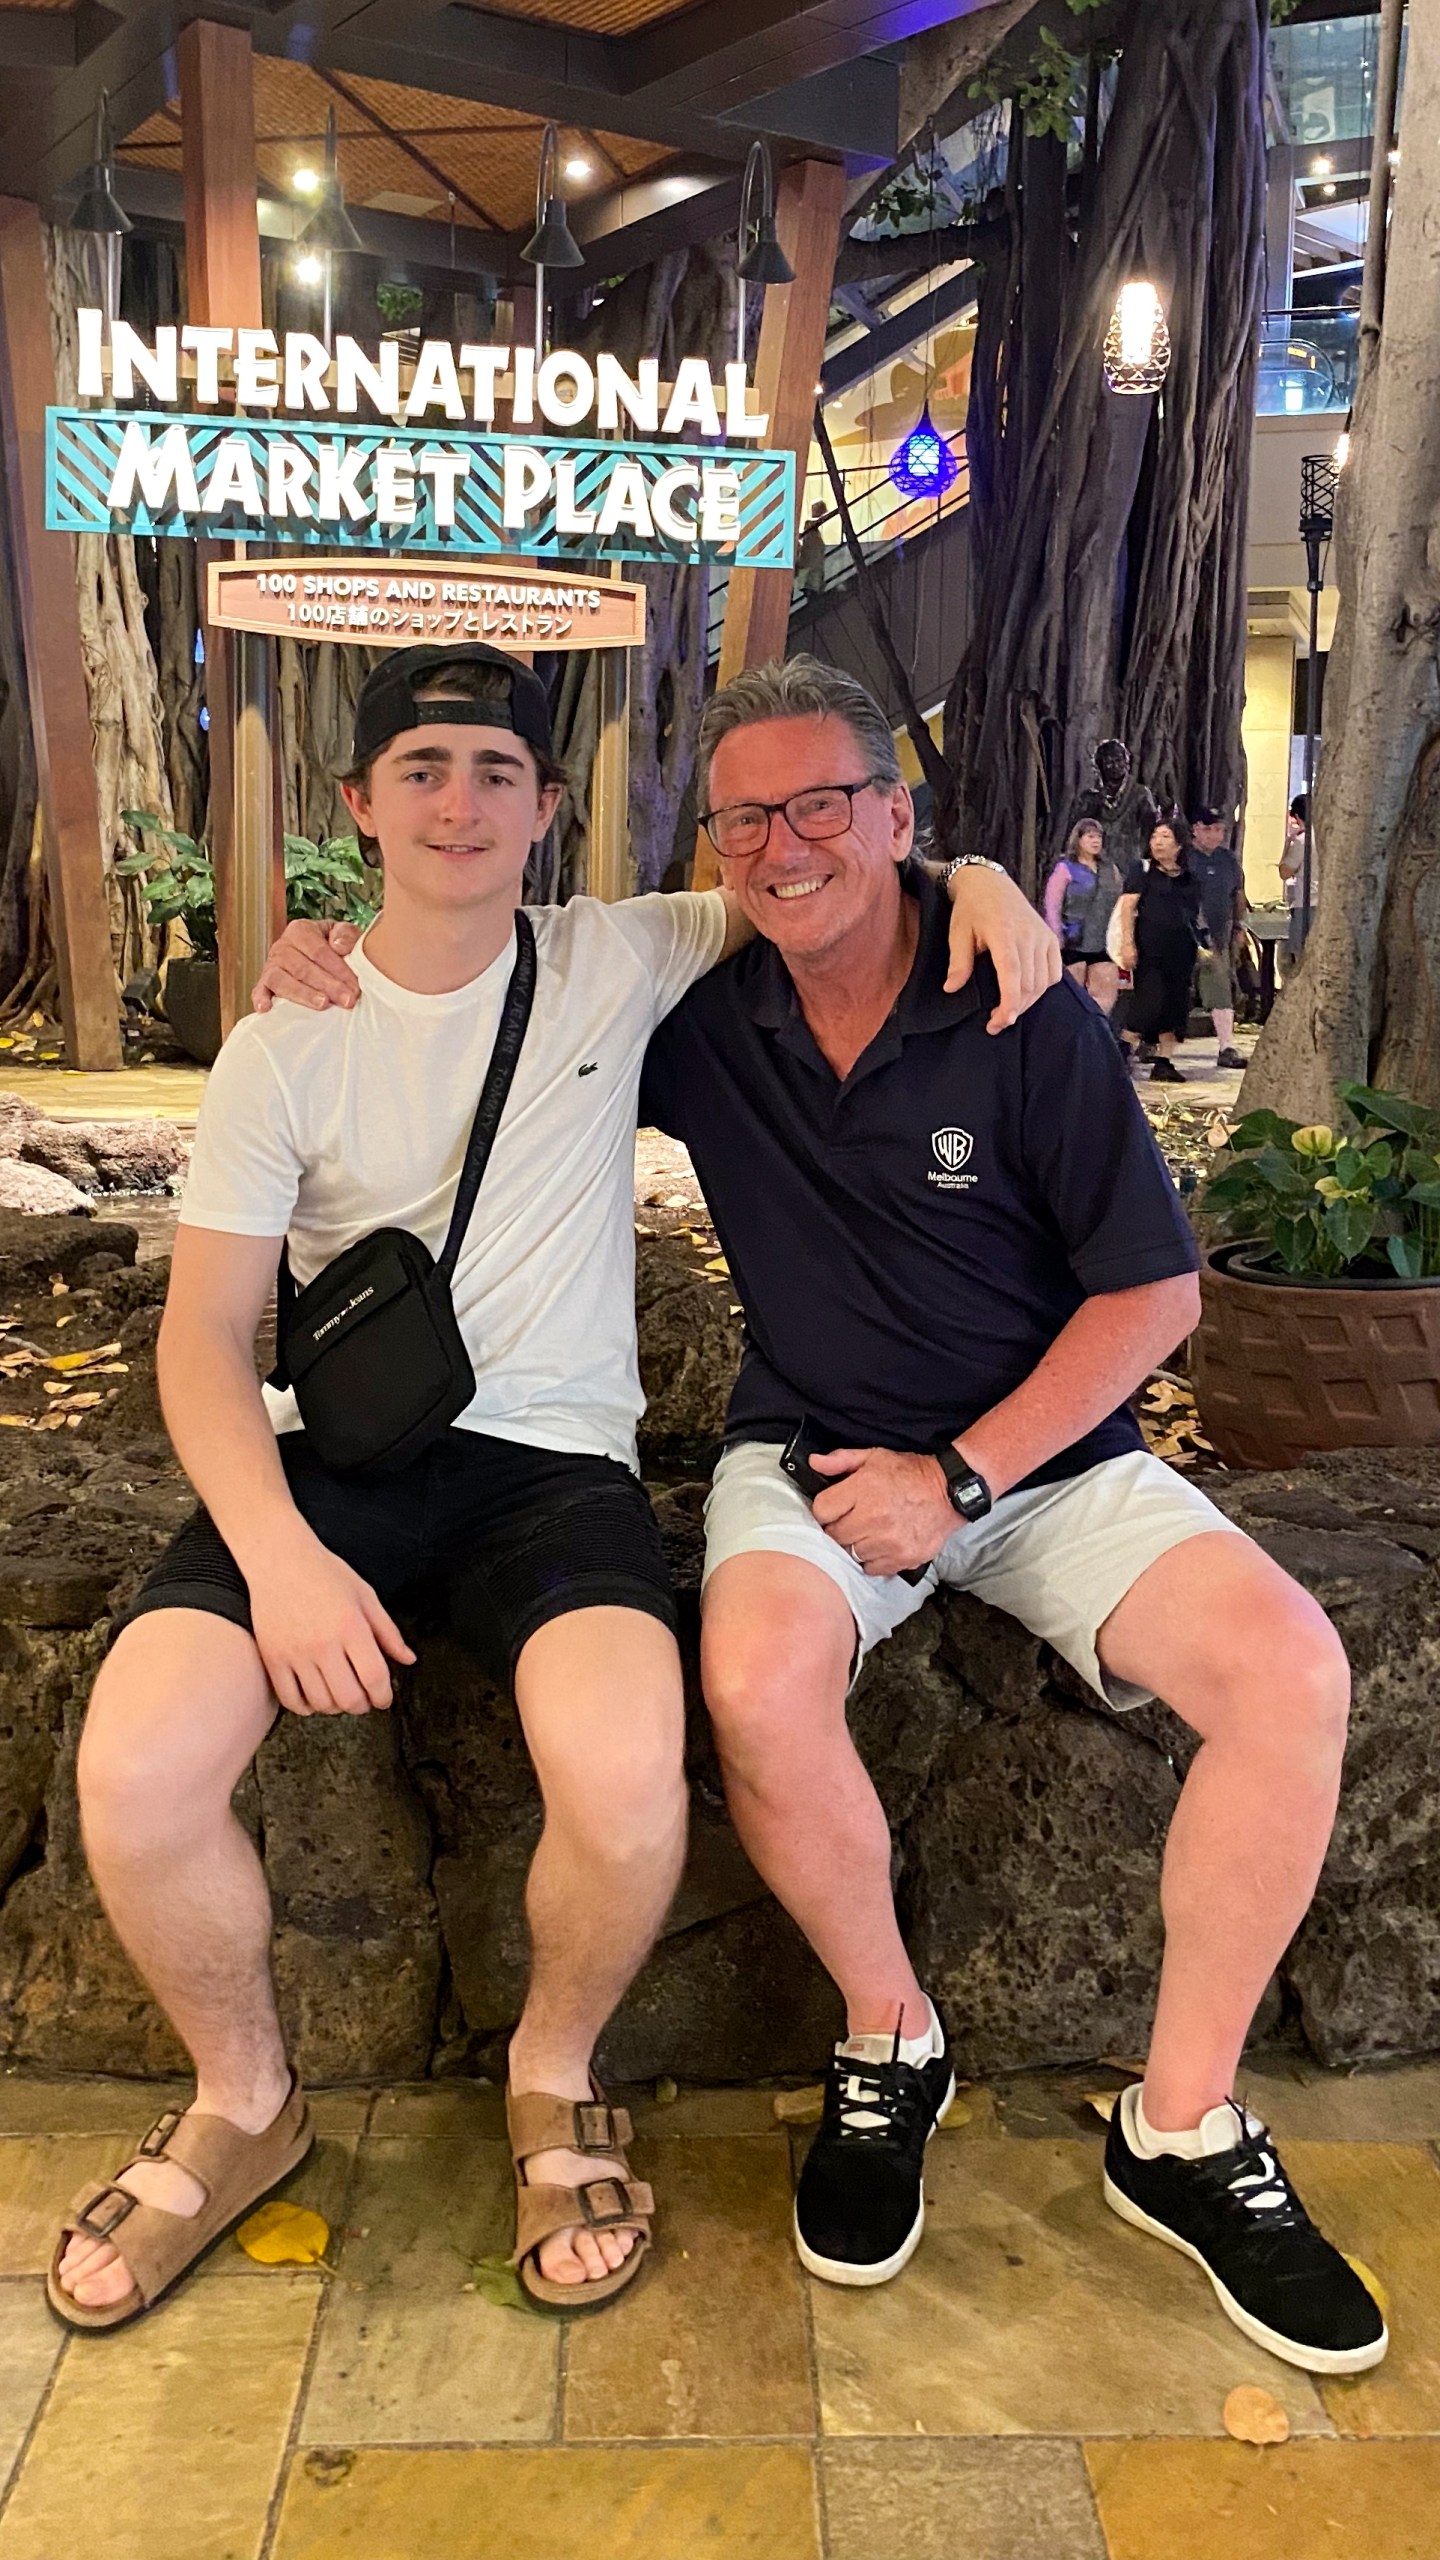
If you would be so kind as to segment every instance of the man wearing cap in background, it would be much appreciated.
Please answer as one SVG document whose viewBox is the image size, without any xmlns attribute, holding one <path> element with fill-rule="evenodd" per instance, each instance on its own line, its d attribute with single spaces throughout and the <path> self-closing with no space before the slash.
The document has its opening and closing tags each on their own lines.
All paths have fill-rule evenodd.
<svg viewBox="0 0 1440 2560">
<path fill-rule="evenodd" d="M 357 1478 L 320 1462 L 289 1393 L 257 1384 L 253 1344 L 284 1244 L 301 1288 L 376 1230 L 401 1228 L 436 1251 L 451 1219 L 465 1145 L 522 947 L 515 915 L 527 856 L 553 820 L 561 790 L 543 687 L 521 663 L 480 645 L 397 652 L 366 680 L 344 797 L 385 866 L 385 908 L 350 962 L 362 1001 L 311 1012 L 289 1004 L 240 1023 L 212 1071 L 183 1204 L 158 1355 L 166 1423 L 201 1503 L 134 1600 L 97 1684 L 80 1751 L 79 1791 L 90 1868 L 117 1934 L 196 2063 L 195 2106 L 160 2122 L 116 2177 L 83 2190 L 64 2223 L 48 2279 L 51 2305 L 72 2327 L 110 2329 L 140 2315 L 307 2153 L 313 2133 L 276 2018 L 266 1880 L 230 1798 L 277 1714 L 361 1714 L 391 1703 L 391 1664 L 414 1658 L 390 1611 L 424 1595 L 478 1651 L 503 1643 L 546 1814 L 526 1892 L 533 1970 L 510 2052 L 508 2107 L 517 2183 L 517 2266 L 531 2300 L 553 2307 L 606 2301 L 633 2279 L 649 2241 L 652 2194 L 628 2174 L 626 2118 L 607 2108 L 589 2072 L 594 2041 L 661 1928 L 684 1854 L 683 1701 L 673 1602 L 656 1525 L 636 1472 L 635 1426 L 643 1406 L 634 1335 L 633 1148 L 640 1063 L 651 1032 L 696 979 L 750 935 L 724 891 L 528 910 L 539 962 L 533 1010 L 451 1289 L 476 1392 L 454 1425 L 398 1472 Z M 952 979 L 988 944 L 1006 989 L 997 1028 L 1059 972 L 1053 942 L 1009 882 L 982 868 L 959 877 Z"/>
<path fill-rule="evenodd" d="M 1213 807 L 1203 807 L 1191 818 L 1192 870 L 1198 882 L 1209 947 L 1201 952 L 1196 971 L 1196 992 L 1201 1007 L 1210 1012 L 1217 1039 L 1217 1068 L 1243 1070 L 1247 1061 L 1234 1045 L 1235 992 L 1234 979 L 1234 945 L 1248 907 L 1242 865 L 1230 842 L 1225 813 Z"/>
</svg>

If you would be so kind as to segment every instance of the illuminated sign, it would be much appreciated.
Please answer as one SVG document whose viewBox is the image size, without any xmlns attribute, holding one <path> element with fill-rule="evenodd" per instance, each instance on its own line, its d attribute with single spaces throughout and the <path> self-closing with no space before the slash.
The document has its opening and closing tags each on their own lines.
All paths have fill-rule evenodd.
<svg viewBox="0 0 1440 2560">
<path fill-rule="evenodd" d="M 684 358 L 665 387 L 653 359 L 628 372 L 613 357 L 556 352 L 537 365 L 533 349 L 424 343 L 405 383 L 395 341 L 370 352 L 341 336 L 332 354 L 310 334 L 210 328 L 159 329 L 151 340 L 95 311 L 80 311 L 78 393 L 109 404 L 47 412 L 47 522 L 53 529 L 235 539 L 376 552 L 520 554 L 558 561 L 674 559 L 787 569 L 794 561 L 795 460 L 789 452 L 758 449 L 770 420 L 750 409 L 745 366 L 726 364 L 719 384 L 703 360 Z M 362 400 L 377 416 L 359 420 Z"/>
<path fill-rule="evenodd" d="M 585 579 L 502 560 L 456 573 L 426 560 L 388 558 L 367 566 L 344 554 L 336 558 L 210 563 L 208 574 L 208 619 L 212 625 L 281 636 L 384 646 L 475 639 L 511 649 L 554 651 L 640 645 L 645 635 L 645 589 L 609 579 Z"/>
</svg>

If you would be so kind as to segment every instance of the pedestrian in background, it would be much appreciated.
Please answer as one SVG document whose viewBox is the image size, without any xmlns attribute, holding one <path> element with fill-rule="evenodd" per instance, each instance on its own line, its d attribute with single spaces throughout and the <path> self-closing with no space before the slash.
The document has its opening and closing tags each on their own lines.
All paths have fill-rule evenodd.
<svg viewBox="0 0 1440 2560">
<path fill-rule="evenodd" d="M 1174 1052 L 1188 1025 L 1192 983 L 1203 926 L 1199 885 L 1190 866 L 1189 828 L 1178 814 L 1153 826 L 1146 856 L 1131 867 L 1119 905 L 1122 966 L 1135 978 L 1122 1038 L 1133 1053 L 1144 1042 L 1159 1051 L 1151 1070 L 1151 1081 L 1185 1082 L 1174 1062 Z"/>
<path fill-rule="evenodd" d="M 1119 971 L 1107 948 L 1107 930 L 1124 885 L 1119 868 L 1106 852 L 1103 826 L 1094 818 L 1082 820 L 1072 827 L 1062 853 L 1046 880 L 1042 903 L 1045 919 L 1061 943 L 1065 966 L 1108 1015 L 1116 1002 Z"/>
<path fill-rule="evenodd" d="M 1205 806 L 1196 811 L 1191 822 L 1191 866 L 1197 883 L 1209 947 L 1199 958 L 1196 975 L 1198 1003 L 1211 1014 L 1217 1041 L 1217 1068 L 1242 1070 L 1247 1062 L 1234 1046 L 1235 998 L 1235 946 L 1248 905 L 1241 862 L 1232 845 L 1226 814 L 1217 808 Z"/>
<path fill-rule="evenodd" d="M 1302 792 L 1293 799 L 1286 819 L 1285 844 L 1279 866 L 1283 886 L 1284 900 L 1289 916 L 1287 955 L 1292 964 L 1298 959 L 1303 948 L 1305 927 L 1304 898 L 1305 841 L 1308 810 L 1308 795 Z M 1312 832 L 1310 850 L 1309 905 L 1312 916 L 1318 894 L 1318 849 Z"/>
</svg>

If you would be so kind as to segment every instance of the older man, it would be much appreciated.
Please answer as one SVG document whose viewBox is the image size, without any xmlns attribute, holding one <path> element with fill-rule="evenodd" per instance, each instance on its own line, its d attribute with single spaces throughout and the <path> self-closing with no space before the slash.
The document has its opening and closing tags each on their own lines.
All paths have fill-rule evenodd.
<svg viewBox="0 0 1440 2560">
<path fill-rule="evenodd" d="M 1146 1454 L 1125 1399 L 1195 1321 L 1193 1241 L 1101 1014 L 1071 983 L 1053 985 L 1004 1037 L 988 1038 L 984 978 L 947 990 L 939 894 L 909 860 L 914 818 L 884 714 L 858 683 L 809 659 L 744 674 L 713 698 L 701 736 L 705 820 L 731 893 L 760 938 L 690 991 L 650 1041 L 641 1108 L 690 1147 L 747 1313 L 747 1348 L 709 1508 L 703 1668 L 734 1820 L 752 1858 L 836 1979 L 849 2013 L 796 2204 L 796 2241 L 807 2269 L 843 2285 L 876 2285 L 904 2267 L 923 2230 L 922 2157 L 955 2085 L 944 2027 L 911 1966 L 893 1908 L 886 1818 L 846 1729 L 846 1696 L 856 1663 L 944 1582 L 1007 1609 L 1056 1648 L 1117 1712 L 1159 1693 L 1202 1738 L 1171 1829 L 1161 1884 L 1167 1942 L 1149 2070 L 1115 2112 L 1104 2189 L 1116 2212 L 1204 2265 L 1230 2318 L 1281 2357 L 1327 2373 L 1374 2364 L 1388 2340 L 1371 2296 L 1304 2214 L 1262 2125 L 1229 2094 L 1255 2006 L 1312 1893 L 1334 1815 L 1347 1714 L 1348 1673 L 1339 1641 L 1316 1604 L 1186 1482 Z"/>
</svg>

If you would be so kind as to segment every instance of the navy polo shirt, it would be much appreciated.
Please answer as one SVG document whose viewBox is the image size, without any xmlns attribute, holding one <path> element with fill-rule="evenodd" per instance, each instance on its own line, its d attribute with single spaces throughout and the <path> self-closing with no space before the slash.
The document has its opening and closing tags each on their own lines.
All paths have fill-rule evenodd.
<svg viewBox="0 0 1440 2560">
<path fill-rule="evenodd" d="M 728 1415 L 726 1441 L 783 1441 L 806 1415 L 835 1445 L 933 1451 L 1023 1383 L 1084 1299 L 1191 1272 L 1198 1262 L 1191 1230 L 1103 1015 L 1068 977 L 1003 1034 L 986 1032 L 996 986 L 987 961 L 960 993 L 944 994 L 949 910 L 943 890 L 907 869 L 922 914 L 914 967 L 891 1015 L 842 1083 L 814 1041 L 777 948 L 761 938 L 697 983 L 652 1037 L 641 1090 L 641 1118 L 687 1144 L 746 1314 L 746 1350 Z M 1123 1406 L 1025 1481 L 1053 1482 L 1144 1444 L 1132 1413 Z"/>
</svg>

